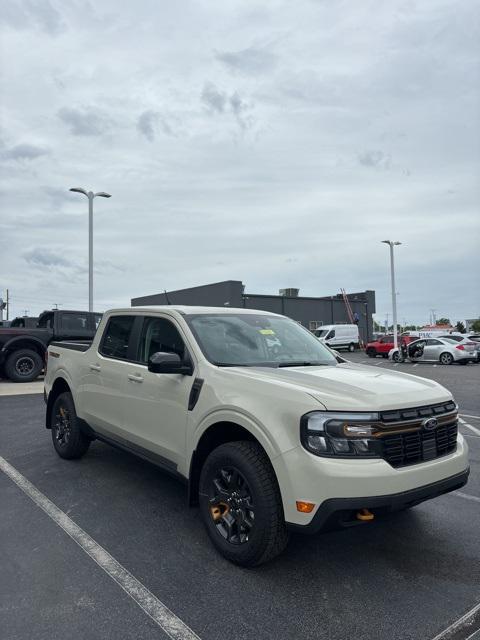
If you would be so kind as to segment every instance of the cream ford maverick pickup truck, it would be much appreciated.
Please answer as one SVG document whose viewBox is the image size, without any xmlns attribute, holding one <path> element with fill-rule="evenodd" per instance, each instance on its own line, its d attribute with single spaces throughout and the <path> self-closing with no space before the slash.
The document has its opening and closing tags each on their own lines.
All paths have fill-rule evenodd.
<svg viewBox="0 0 480 640">
<path fill-rule="evenodd" d="M 198 504 L 208 533 L 215 547 L 228 559 L 243 566 L 253 566 L 269 560 L 285 548 L 290 530 L 312 533 L 330 527 L 362 525 L 392 510 L 404 509 L 465 485 L 468 475 L 467 445 L 457 429 L 457 407 L 449 391 L 435 382 L 406 374 L 346 362 L 294 321 L 271 313 L 242 309 L 166 306 L 112 310 L 104 315 L 92 344 L 59 342 L 50 343 L 45 381 L 46 425 L 51 430 L 54 448 L 62 458 L 77 458 L 85 454 L 92 440 L 98 439 L 130 451 L 187 481 L 190 505 Z"/>
</svg>

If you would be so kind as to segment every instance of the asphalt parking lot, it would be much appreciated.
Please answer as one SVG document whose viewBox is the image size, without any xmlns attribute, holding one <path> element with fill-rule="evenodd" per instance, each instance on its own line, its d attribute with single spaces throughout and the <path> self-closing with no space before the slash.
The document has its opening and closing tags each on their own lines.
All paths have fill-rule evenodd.
<svg viewBox="0 0 480 640">
<path fill-rule="evenodd" d="M 41 394 L 0 395 L 0 456 L 104 549 L 155 598 L 177 616 L 181 624 L 170 628 L 170 636 L 184 640 L 251 639 L 347 639 L 429 640 L 440 634 L 441 639 L 480 638 L 480 614 L 471 615 L 465 624 L 456 622 L 480 602 L 480 365 L 448 366 L 397 364 L 367 358 L 358 352 L 348 359 L 377 367 L 395 368 L 439 381 L 453 392 L 464 420 L 460 427 L 470 446 L 471 478 L 463 489 L 420 505 L 411 510 L 359 527 L 311 537 L 293 535 L 285 553 L 273 562 L 253 570 L 240 569 L 223 560 L 211 546 L 196 510 L 186 507 L 186 488 L 148 463 L 95 441 L 84 458 L 75 462 L 60 459 L 53 450 L 49 432 L 44 427 L 44 402 Z M 127 594 L 120 580 L 114 580 L 8 476 L 0 471 L 1 516 L 0 521 L 0 612 L 2 640 L 25 639 L 147 639 L 168 637 L 144 608 Z"/>
</svg>

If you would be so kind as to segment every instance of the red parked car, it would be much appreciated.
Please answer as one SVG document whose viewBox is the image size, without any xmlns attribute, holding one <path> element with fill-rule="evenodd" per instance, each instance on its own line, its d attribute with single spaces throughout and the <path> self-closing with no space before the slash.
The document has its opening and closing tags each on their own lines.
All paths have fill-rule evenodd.
<svg viewBox="0 0 480 640">
<path fill-rule="evenodd" d="M 375 341 L 368 343 L 366 347 L 366 353 L 369 357 L 374 358 L 380 354 L 383 358 L 388 358 L 388 354 L 390 350 L 394 348 L 394 335 L 385 335 Z M 398 336 L 398 342 L 404 341 L 407 344 L 412 341 L 418 339 L 418 337 L 406 336 Z"/>
</svg>

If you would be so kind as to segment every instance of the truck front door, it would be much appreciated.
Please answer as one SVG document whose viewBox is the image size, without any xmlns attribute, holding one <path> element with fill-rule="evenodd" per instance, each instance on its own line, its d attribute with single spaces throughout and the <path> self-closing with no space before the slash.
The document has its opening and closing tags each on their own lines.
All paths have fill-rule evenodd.
<svg viewBox="0 0 480 640">
<path fill-rule="evenodd" d="M 125 393 L 125 429 L 128 433 L 128 439 L 159 456 L 165 464 L 178 465 L 185 456 L 186 434 L 189 397 L 194 377 L 180 374 L 156 374 L 148 371 L 148 360 L 155 352 L 167 352 L 176 353 L 183 358 L 192 360 L 179 329 L 171 319 L 158 316 L 145 316 L 139 339 L 136 364 L 131 363 L 127 369 L 127 385 Z"/>
</svg>

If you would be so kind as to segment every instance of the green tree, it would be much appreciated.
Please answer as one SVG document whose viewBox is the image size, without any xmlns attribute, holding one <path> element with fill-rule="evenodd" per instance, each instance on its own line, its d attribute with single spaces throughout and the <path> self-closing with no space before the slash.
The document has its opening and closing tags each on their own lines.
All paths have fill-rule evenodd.
<svg viewBox="0 0 480 640">
<path fill-rule="evenodd" d="M 462 334 L 466 333 L 466 329 L 464 323 L 460 321 L 458 321 L 455 326 L 457 332 L 462 333 Z"/>
<path fill-rule="evenodd" d="M 480 333 L 480 318 L 473 322 L 471 326 L 471 330 L 475 333 Z"/>
<path fill-rule="evenodd" d="M 450 325 L 450 319 L 446 318 L 441 318 L 437 320 L 436 321 L 436 325 Z"/>
</svg>

